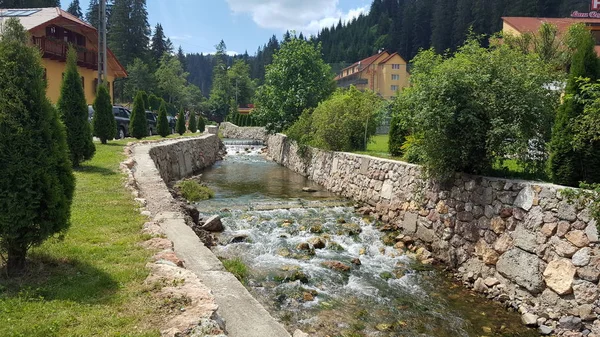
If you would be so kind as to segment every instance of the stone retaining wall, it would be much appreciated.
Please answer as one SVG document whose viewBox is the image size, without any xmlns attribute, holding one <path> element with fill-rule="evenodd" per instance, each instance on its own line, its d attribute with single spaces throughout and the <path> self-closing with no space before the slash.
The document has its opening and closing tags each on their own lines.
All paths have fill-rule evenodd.
<svg viewBox="0 0 600 337">
<path fill-rule="evenodd" d="M 260 140 L 265 141 L 267 138 L 267 133 L 264 127 L 239 127 L 234 124 L 228 122 L 224 122 L 220 124 L 220 129 L 222 134 L 224 138 L 239 139 L 245 139 Z"/>
<path fill-rule="evenodd" d="M 544 335 L 553 331 L 565 336 L 600 336 L 598 285 L 600 274 L 600 249 L 597 229 L 588 209 L 568 203 L 561 194 L 563 187 L 527 181 L 510 180 L 458 174 L 452 184 L 442 185 L 422 179 L 420 166 L 406 163 L 353 154 L 310 149 L 300 156 L 296 144 L 279 134 L 268 137 L 268 154 L 273 160 L 315 181 L 333 192 L 370 205 L 375 215 L 382 221 L 390 224 L 389 229 L 401 232 L 418 240 L 430 250 L 435 258 L 453 267 L 466 283 L 476 290 L 519 310 L 526 324 L 539 327 Z"/>
<path fill-rule="evenodd" d="M 198 173 L 203 169 L 212 166 L 221 156 L 221 150 L 223 145 L 217 135 L 211 135 L 209 134 L 183 141 L 168 141 L 155 146 L 151 148 L 149 153 L 155 164 L 163 180 L 168 183 L 172 181 L 179 180 L 193 175 Z"/>
</svg>

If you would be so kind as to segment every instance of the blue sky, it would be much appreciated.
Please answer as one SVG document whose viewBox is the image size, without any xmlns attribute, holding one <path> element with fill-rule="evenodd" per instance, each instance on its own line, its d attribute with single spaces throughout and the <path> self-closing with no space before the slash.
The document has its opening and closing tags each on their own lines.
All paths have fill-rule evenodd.
<svg viewBox="0 0 600 337">
<path fill-rule="evenodd" d="M 320 28 L 334 24 L 340 19 L 346 20 L 368 11 L 372 0 L 147 0 L 149 19 L 152 28 L 159 21 L 177 49 L 180 44 L 185 52 L 213 52 L 216 44 L 223 38 L 230 52 L 242 53 L 247 50 L 250 55 L 254 54 L 259 46 L 264 45 L 274 33 L 279 39 L 287 29 L 301 31 L 306 35 L 315 34 Z M 89 0 L 80 0 L 83 13 L 87 10 Z M 61 0 L 63 8 L 67 8 L 72 0 Z"/>
</svg>

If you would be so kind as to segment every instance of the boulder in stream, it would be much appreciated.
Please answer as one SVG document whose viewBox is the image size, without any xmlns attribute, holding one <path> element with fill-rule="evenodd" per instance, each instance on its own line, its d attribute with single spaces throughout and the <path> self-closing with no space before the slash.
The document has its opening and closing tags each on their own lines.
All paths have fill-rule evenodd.
<svg viewBox="0 0 600 337">
<path fill-rule="evenodd" d="M 313 188 L 309 187 L 304 187 L 302 190 L 302 191 L 312 193 L 317 192 L 317 190 Z"/>
<path fill-rule="evenodd" d="M 326 261 L 322 263 L 322 265 L 330 269 L 340 271 L 346 272 L 350 270 L 352 268 L 351 267 L 341 262 L 337 261 Z"/>
<path fill-rule="evenodd" d="M 211 232 L 222 232 L 224 229 L 221 219 L 219 215 L 214 215 L 206 220 L 204 224 L 202 225 L 201 229 Z"/>
</svg>

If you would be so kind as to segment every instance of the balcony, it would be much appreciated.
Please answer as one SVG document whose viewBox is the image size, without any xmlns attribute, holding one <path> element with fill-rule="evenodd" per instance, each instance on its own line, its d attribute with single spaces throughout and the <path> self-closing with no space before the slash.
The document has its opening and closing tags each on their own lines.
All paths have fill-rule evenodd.
<svg viewBox="0 0 600 337">
<path fill-rule="evenodd" d="M 349 87 L 352 85 L 356 86 L 357 88 L 361 88 L 368 85 L 368 79 L 362 78 L 360 78 L 359 73 L 357 73 L 338 79 L 337 82 L 338 87 L 344 88 Z"/>
<path fill-rule="evenodd" d="M 66 62 L 68 46 L 70 46 L 65 42 L 45 37 L 32 37 L 33 44 L 41 50 L 43 58 L 46 58 L 59 61 Z M 94 70 L 98 70 L 98 56 L 96 52 L 85 49 L 79 47 L 77 53 L 77 64 L 78 66 Z"/>
</svg>

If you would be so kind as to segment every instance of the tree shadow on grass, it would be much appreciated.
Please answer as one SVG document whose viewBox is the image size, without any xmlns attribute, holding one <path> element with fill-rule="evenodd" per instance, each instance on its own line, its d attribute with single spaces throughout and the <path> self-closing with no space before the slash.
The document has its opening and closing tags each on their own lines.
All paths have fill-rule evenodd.
<svg viewBox="0 0 600 337">
<path fill-rule="evenodd" d="M 117 173 L 113 170 L 101 167 L 89 165 L 83 165 L 75 169 L 76 172 L 94 174 L 99 174 L 105 176 L 115 175 Z"/>
<path fill-rule="evenodd" d="M 118 283 L 107 273 L 98 269 L 90 264 L 73 259 L 59 259 L 43 254 L 31 254 L 28 259 L 26 273 L 20 276 L 8 277 L 4 268 L 0 268 L 0 298 L 19 298 L 23 300 L 43 300 L 47 301 L 54 300 L 65 300 L 88 304 L 96 304 L 108 302 L 119 287 Z"/>
</svg>

